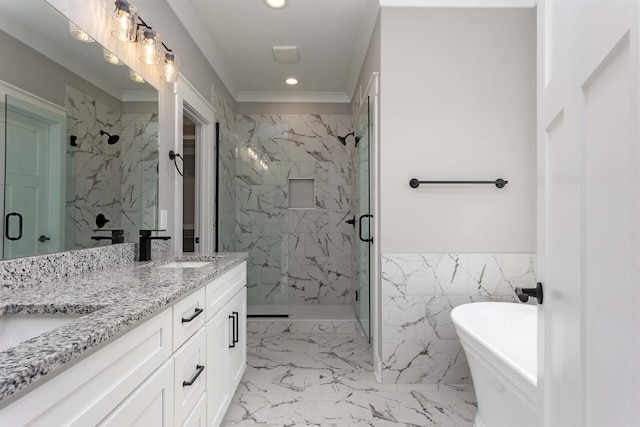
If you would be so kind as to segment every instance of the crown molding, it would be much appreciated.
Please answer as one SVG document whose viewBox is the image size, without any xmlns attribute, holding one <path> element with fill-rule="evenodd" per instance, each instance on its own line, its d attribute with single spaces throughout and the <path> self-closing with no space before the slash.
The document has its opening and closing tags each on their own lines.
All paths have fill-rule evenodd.
<svg viewBox="0 0 640 427">
<path fill-rule="evenodd" d="M 124 90 L 120 99 L 123 102 L 153 102 L 158 103 L 158 92 L 152 91 Z"/>
<path fill-rule="evenodd" d="M 381 7 L 421 7 L 444 8 L 532 8 L 536 6 L 538 0 L 379 0 Z"/>
<path fill-rule="evenodd" d="M 350 103 L 352 99 L 344 92 L 279 92 L 257 91 L 240 91 L 236 98 L 236 102 L 259 102 L 282 103 L 289 103 L 293 102 L 300 103 Z"/>
</svg>

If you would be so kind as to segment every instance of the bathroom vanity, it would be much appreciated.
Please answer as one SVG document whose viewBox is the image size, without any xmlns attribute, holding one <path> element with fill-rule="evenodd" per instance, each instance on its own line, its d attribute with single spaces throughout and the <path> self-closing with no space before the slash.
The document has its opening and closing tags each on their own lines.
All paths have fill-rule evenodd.
<svg viewBox="0 0 640 427">
<path fill-rule="evenodd" d="M 7 328 L 23 329 L 24 321 L 42 325 L 37 335 L 0 352 L 0 425 L 64 425 L 219 426 L 243 374 L 246 363 L 246 254 L 213 254 L 215 255 L 176 256 L 143 265 L 130 264 L 31 285 L 6 287 L 1 290 L 0 340 L 5 338 Z"/>
</svg>

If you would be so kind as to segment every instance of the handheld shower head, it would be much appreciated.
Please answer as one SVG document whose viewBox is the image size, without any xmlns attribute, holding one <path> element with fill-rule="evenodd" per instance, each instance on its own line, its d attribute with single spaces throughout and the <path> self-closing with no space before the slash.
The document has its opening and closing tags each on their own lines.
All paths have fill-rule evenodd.
<svg viewBox="0 0 640 427">
<path fill-rule="evenodd" d="M 119 135 L 112 135 L 105 131 L 104 130 L 100 130 L 100 135 L 107 135 L 108 137 L 107 143 L 110 145 L 112 145 L 118 142 L 119 140 Z"/>
</svg>

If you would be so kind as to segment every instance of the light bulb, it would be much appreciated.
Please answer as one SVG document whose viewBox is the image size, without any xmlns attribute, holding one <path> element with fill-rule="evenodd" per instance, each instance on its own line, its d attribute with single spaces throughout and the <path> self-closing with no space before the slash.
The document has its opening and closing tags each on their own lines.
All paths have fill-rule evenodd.
<svg viewBox="0 0 640 427">
<path fill-rule="evenodd" d="M 159 63 L 158 51 L 161 43 L 159 34 L 154 30 L 147 28 L 141 28 L 139 31 L 139 43 L 141 47 L 141 61 L 146 64 L 153 65 Z"/>
<path fill-rule="evenodd" d="M 163 77 L 167 83 L 176 83 L 178 76 L 178 66 L 176 58 L 174 54 L 168 51 L 165 55 L 165 59 L 163 65 Z"/>
<path fill-rule="evenodd" d="M 70 34 L 76 39 L 80 41 L 89 43 L 94 42 L 94 39 L 87 33 L 79 27 L 74 24 L 71 21 L 69 24 Z"/>
<path fill-rule="evenodd" d="M 122 65 L 122 63 L 119 59 L 118 57 L 113 54 L 108 50 L 105 48 L 103 48 L 103 57 L 106 62 L 110 64 L 117 65 Z"/>
<path fill-rule="evenodd" d="M 111 34 L 120 41 L 131 42 L 135 41 L 136 37 L 137 21 L 137 7 L 124 0 L 115 0 L 115 10 L 112 16 L 114 30 Z"/>
<path fill-rule="evenodd" d="M 131 68 L 129 71 L 130 79 L 135 82 L 139 83 L 143 83 L 145 82 L 143 78 L 133 70 Z"/>
<path fill-rule="evenodd" d="M 298 84 L 298 80 L 296 78 L 290 77 L 292 78 L 287 78 L 285 81 L 286 84 L 291 85 L 296 85 Z"/>
</svg>

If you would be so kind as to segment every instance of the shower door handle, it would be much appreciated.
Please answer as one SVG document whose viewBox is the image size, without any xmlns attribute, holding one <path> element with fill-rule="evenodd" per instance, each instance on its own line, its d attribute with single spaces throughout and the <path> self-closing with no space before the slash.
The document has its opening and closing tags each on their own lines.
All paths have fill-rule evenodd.
<svg viewBox="0 0 640 427">
<path fill-rule="evenodd" d="M 5 220 L 5 236 L 8 240 L 15 241 L 19 240 L 22 238 L 23 230 L 23 218 L 21 214 L 14 212 L 7 214 Z M 9 231 L 9 229 L 10 217 L 15 216 L 19 217 L 18 218 L 19 224 L 18 236 L 16 237 L 11 237 Z"/>
<path fill-rule="evenodd" d="M 362 226 L 363 228 L 363 223 L 362 219 L 365 218 L 373 218 L 373 215 L 369 214 L 365 214 L 360 216 L 358 221 L 359 223 L 359 237 L 362 242 L 366 242 L 371 243 L 373 242 L 373 237 L 366 239 L 363 236 L 363 231 Z"/>
</svg>

